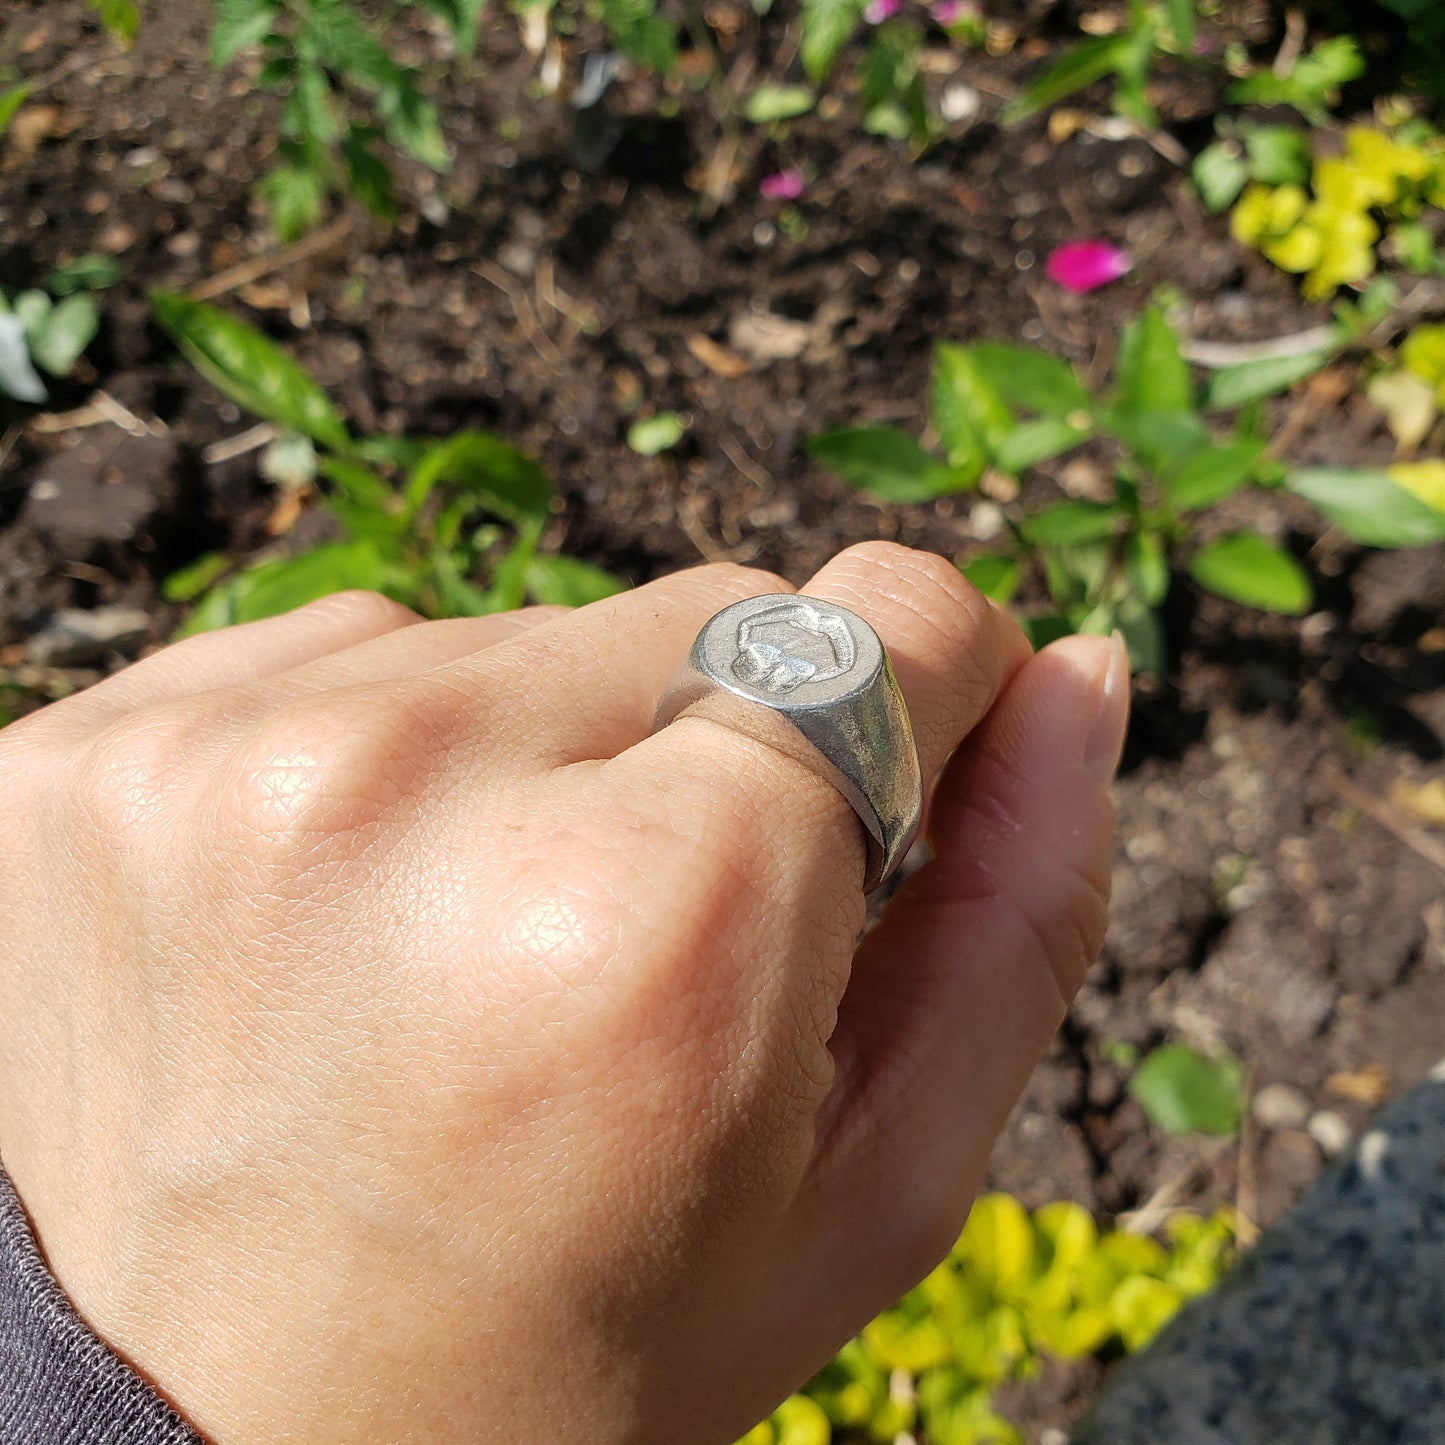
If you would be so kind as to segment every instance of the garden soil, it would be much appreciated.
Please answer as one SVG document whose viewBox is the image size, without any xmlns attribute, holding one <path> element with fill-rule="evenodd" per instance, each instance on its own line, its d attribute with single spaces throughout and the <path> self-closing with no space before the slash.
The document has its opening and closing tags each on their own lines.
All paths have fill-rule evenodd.
<svg viewBox="0 0 1445 1445">
<path fill-rule="evenodd" d="M 930 54 L 927 82 L 961 117 L 921 159 L 860 131 L 851 108 L 728 140 L 695 94 L 669 105 L 653 80 L 624 78 L 592 113 L 539 93 L 539 67 L 510 19 L 493 17 L 471 76 L 442 93 L 456 164 L 442 179 L 403 169 L 404 214 L 390 231 L 349 209 L 298 254 L 281 255 L 250 200 L 275 118 L 243 63 L 219 76 L 205 63 L 206 6 L 189 0 L 150 7 L 134 50 L 118 51 L 79 0 L 11 0 L 0 23 L 0 61 L 38 82 L 0 151 L 0 287 L 10 294 L 87 251 L 115 255 L 124 279 L 103 296 L 104 327 L 77 379 L 57 386 L 51 414 L 0 439 L 0 669 L 45 696 L 84 684 L 166 638 L 181 617 L 157 583 L 206 550 L 294 549 L 326 535 L 325 513 L 261 478 L 246 418 L 188 369 L 148 317 L 147 287 L 209 288 L 308 365 L 360 431 L 435 435 L 486 426 L 540 457 L 560 489 L 547 543 L 641 581 L 710 559 L 768 566 L 799 584 L 841 546 L 883 536 L 963 559 L 998 535 L 1010 497 L 1001 489 L 909 507 L 878 507 L 805 459 L 804 439 L 832 425 L 875 422 L 924 427 L 930 344 L 939 339 L 1031 341 L 1065 355 L 1095 384 L 1107 377 L 1117 326 L 1166 285 L 1190 335 L 1231 344 L 1286 334 L 1324 319 L 1198 205 L 1175 159 L 1108 123 L 997 126 L 998 106 L 1058 39 L 1028 24 L 1011 52 Z M 1059 1197 L 1148 1226 L 1175 1209 L 1237 1205 L 1249 1227 L 1276 1219 L 1380 1103 L 1419 1079 L 1445 1054 L 1445 836 L 1412 811 L 1410 789 L 1440 775 L 1445 739 L 1445 549 L 1367 554 L 1325 530 L 1303 504 L 1274 494 L 1231 505 L 1209 528 L 1249 523 L 1291 546 L 1317 578 L 1317 608 L 1304 619 L 1274 619 L 1201 595 L 1178 576 L 1165 612 L 1170 657 L 1162 677 L 1142 680 L 1120 783 L 1114 922 L 1100 962 L 996 1149 L 990 1183 L 1036 1205 Z M 1174 1038 L 1241 1057 L 1256 1104 L 1237 1140 L 1166 1136 L 1126 1090 L 1130 1054 Z M 1391 439 L 1345 363 L 1274 405 L 1269 422 L 1293 461 L 1387 463 Z M 1109 237 L 1134 255 L 1134 272 L 1108 290 L 1074 298 L 1044 279 L 1043 260 L 1062 240 Z M 1097 1365 L 1054 1367 L 1007 1401 L 1034 1439 L 1068 1423 L 1094 1387 Z M 732 42 L 725 59 L 735 83 L 777 77 L 794 40 L 722 0 L 709 13 Z M 1181 75 L 1160 91 L 1169 134 L 1193 147 L 1207 138 L 1213 94 Z M 34 641 L 67 606 L 119 617 L 112 643 L 48 652 Z M 630 421 L 663 409 L 683 413 L 689 430 L 674 452 L 644 459 L 624 444 Z M 1085 454 L 1033 483 L 1043 494 L 1098 495 L 1108 457 Z M 799 165 L 811 179 L 794 214 L 758 197 L 761 175 Z M 407 58 L 436 71 L 440 40 L 418 30 Z M 1247 39 L 1259 16 L 1227 7 Z M 585 31 L 565 57 L 574 79 Z"/>
</svg>

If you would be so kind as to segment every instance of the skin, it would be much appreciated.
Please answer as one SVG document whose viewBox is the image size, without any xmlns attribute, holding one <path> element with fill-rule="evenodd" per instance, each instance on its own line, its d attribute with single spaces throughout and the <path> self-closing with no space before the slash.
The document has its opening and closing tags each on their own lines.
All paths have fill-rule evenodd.
<svg viewBox="0 0 1445 1445">
<path fill-rule="evenodd" d="M 654 702 L 705 619 L 745 595 L 794 590 L 772 574 L 727 566 L 700 567 L 591 606 L 426 624 L 381 597 L 343 593 L 285 616 L 182 642 L 0 733 L 0 1151 L 55 1274 L 86 1320 L 214 1442 L 730 1442 L 943 1257 L 962 1225 L 997 1132 L 1098 949 L 1106 922 L 1112 816 L 1107 793 L 1127 718 L 1127 672 L 1117 643 L 1070 637 L 1032 657 L 1019 630 L 939 558 L 873 542 L 837 556 L 803 588 L 871 621 L 891 653 L 919 740 L 935 859 L 907 880 L 861 945 L 863 833 L 842 797 L 802 765 L 710 720 L 685 719 L 649 737 Z"/>
</svg>

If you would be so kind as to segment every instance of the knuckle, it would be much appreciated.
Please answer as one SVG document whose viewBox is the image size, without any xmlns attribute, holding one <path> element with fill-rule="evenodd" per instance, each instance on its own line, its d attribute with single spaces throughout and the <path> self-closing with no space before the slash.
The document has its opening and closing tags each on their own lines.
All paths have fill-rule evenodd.
<svg viewBox="0 0 1445 1445">
<path fill-rule="evenodd" d="M 754 568 L 731 562 L 718 562 L 695 568 L 682 575 L 688 585 L 695 588 L 699 597 L 714 598 L 722 594 L 738 600 L 770 592 L 794 592 L 794 588 L 782 577 L 766 569 Z"/>
<path fill-rule="evenodd" d="M 416 612 L 380 593 L 362 589 L 350 589 L 327 595 L 298 609 L 292 615 L 318 619 L 347 630 L 363 633 L 379 633 L 393 630 L 422 620 Z"/>
<path fill-rule="evenodd" d="M 183 772 L 189 732 L 187 708 L 165 708 L 127 717 L 85 741 L 64 773 L 64 785 L 73 815 L 110 839 L 138 835 L 165 813 Z"/>
<path fill-rule="evenodd" d="M 291 861 L 335 836 L 355 834 L 373 825 L 403 796 L 424 727 L 415 710 L 373 689 L 359 689 L 299 700 L 278 708 L 249 731 L 223 765 L 218 800 L 221 822 L 241 837 L 243 847 L 262 859 Z"/>
</svg>

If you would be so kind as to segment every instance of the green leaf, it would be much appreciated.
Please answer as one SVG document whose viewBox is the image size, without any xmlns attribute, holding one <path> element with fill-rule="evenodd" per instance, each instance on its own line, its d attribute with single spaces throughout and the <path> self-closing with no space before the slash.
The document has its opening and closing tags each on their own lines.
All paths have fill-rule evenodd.
<svg viewBox="0 0 1445 1445">
<path fill-rule="evenodd" d="M 1250 176 L 1250 169 L 1237 143 L 1230 141 L 1217 141 L 1204 149 L 1195 159 L 1191 167 L 1191 178 L 1207 209 L 1216 214 L 1225 210 L 1236 200 Z"/>
<path fill-rule="evenodd" d="M 774 1412 L 771 1419 L 776 1445 L 829 1445 L 833 1438 L 832 1426 L 828 1417 L 819 1405 L 805 1395 L 795 1394 L 784 1401 Z"/>
<path fill-rule="evenodd" d="M 319 461 L 319 471 L 333 486 L 322 495 L 323 504 L 353 536 L 392 539 L 410 529 L 403 501 L 387 483 L 368 467 L 345 458 L 325 457 Z"/>
<path fill-rule="evenodd" d="M 970 349 L 942 341 L 935 346 L 930 381 L 931 416 L 941 436 L 951 465 L 976 478 L 1001 442 L 1011 433 L 1017 421 L 985 374 L 982 366 Z"/>
<path fill-rule="evenodd" d="M 601 0 L 602 18 L 617 48 L 650 70 L 665 74 L 674 70 L 677 58 L 676 40 L 672 27 L 656 13 L 655 0 Z"/>
<path fill-rule="evenodd" d="M 1128 1092 L 1138 1101 L 1152 1121 L 1167 1132 L 1177 1134 L 1197 1132 L 1223 1136 L 1233 1135 L 1240 1125 L 1245 1101 L 1243 1064 L 1227 1054 L 1211 1059 L 1184 1044 L 1168 1044 L 1151 1051 L 1128 1082 Z"/>
<path fill-rule="evenodd" d="M 1048 613 L 1020 619 L 1021 625 L 1033 649 L 1037 651 L 1062 637 L 1070 635 L 1074 632 L 1067 618 L 1059 613 Z"/>
<path fill-rule="evenodd" d="M 140 12 L 133 0 L 89 0 L 92 9 L 97 11 L 102 25 L 123 47 L 128 48 L 134 41 L 140 25 Z"/>
<path fill-rule="evenodd" d="M 1309 609 L 1313 594 L 1309 577 L 1293 557 L 1254 533 L 1242 532 L 1229 535 L 1201 548 L 1189 562 L 1189 570 L 1196 582 L 1217 595 L 1268 611 L 1288 615 L 1301 615 Z"/>
<path fill-rule="evenodd" d="M 1261 359 L 1221 368 L 1210 375 L 1205 384 L 1203 402 L 1207 410 L 1229 410 L 1284 391 L 1299 381 L 1316 373 L 1332 359 L 1336 349 L 1327 348 L 1293 356 Z"/>
<path fill-rule="evenodd" d="M 1128 538 L 1125 555 L 1126 572 L 1133 592 L 1146 607 L 1157 607 L 1166 597 L 1170 584 L 1170 568 L 1165 548 L 1158 533 L 1151 531 L 1136 531 Z"/>
<path fill-rule="evenodd" d="M 1385 472 L 1325 468 L 1296 470 L 1287 475 L 1286 488 L 1314 503 L 1333 525 L 1357 542 L 1372 546 L 1390 548 L 1421 546 L 1445 540 L 1445 513 L 1439 512 L 1395 483 Z"/>
<path fill-rule="evenodd" d="M 1030 84 L 1004 111 L 1001 118 L 1005 125 L 1015 124 L 1055 104 L 1091 84 L 1117 71 L 1127 62 L 1133 38 L 1127 31 L 1115 35 L 1092 38 L 1067 51 Z"/>
<path fill-rule="evenodd" d="M 838 473 L 851 485 L 884 502 L 900 504 L 923 502 L 944 494 L 968 489 L 976 478 L 943 465 L 909 436 L 891 427 L 837 429 L 811 438 L 806 445 L 806 451 L 824 466 Z"/>
<path fill-rule="evenodd" d="M 1112 535 L 1119 513 L 1113 505 L 1089 500 L 1069 500 L 1052 505 L 1026 518 L 1020 528 L 1025 539 L 1033 545 L 1050 546 L 1072 546 L 1104 539 Z"/>
<path fill-rule="evenodd" d="M 1136 319 L 1126 324 L 1120 334 L 1115 369 L 1119 390 L 1116 406 L 1122 411 L 1133 412 L 1187 413 L 1193 410 L 1194 390 L 1189 367 L 1181 354 L 1178 339 L 1160 308 L 1151 305 Z"/>
<path fill-rule="evenodd" d="M 1165 665 L 1166 651 L 1163 629 L 1157 612 L 1140 598 L 1125 598 L 1119 603 L 1114 622 L 1124 638 L 1129 655 L 1131 672 L 1162 674 Z"/>
<path fill-rule="evenodd" d="M 999 554 L 983 553 L 960 565 L 960 570 L 965 578 L 982 593 L 993 600 L 1005 604 L 1011 600 L 1017 589 L 1022 576 L 1022 569 L 1019 561 Z"/>
<path fill-rule="evenodd" d="M 980 1195 L 975 1201 L 953 1253 L 955 1259 L 964 1262 L 989 1286 L 992 1294 L 1003 1295 L 1024 1285 L 1034 1270 L 1034 1233 L 1028 1216 L 1017 1200 L 1005 1193 L 994 1192 Z"/>
<path fill-rule="evenodd" d="M 378 108 L 385 121 L 386 135 L 391 142 L 429 168 L 439 173 L 447 171 L 451 164 L 451 155 L 441 128 L 436 107 L 409 86 L 397 94 L 394 104 L 381 104 Z"/>
<path fill-rule="evenodd" d="M 210 45 L 211 64 L 217 67 L 225 66 L 241 51 L 262 41 L 271 32 L 280 6 L 271 0 L 213 0 L 216 19 L 211 32 Z"/>
<path fill-rule="evenodd" d="M 312 170 L 283 163 L 275 167 L 256 183 L 255 194 L 266 207 L 272 227 L 279 239 L 287 243 L 293 242 L 319 225 L 323 216 L 324 183 L 319 174 Z"/>
<path fill-rule="evenodd" d="M 1268 185 L 1307 185 L 1313 168 L 1313 158 L 1308 138 L 1297 128 L 1286 126 L 1249 125 L 1241 129 L 1252 178 Z"/>
<path fill-rule="evenodd" d="M 87 294 L 72 294 L 49 309 L 38 326 L 28 330 L 31 357 L 38 366 L 58 377 L 68 376 L 77 361 L 96 334 L 99 326 L 99 311 L 94 299 Z"/>
<path fill-rule="evenodd" d="M 203 555 L 195 561 L 169 574 L 162 583 L 162 594 L 168 602 L 186 602 L 193 601 L 209 588 L 231 565 L 231 558 L 224 552 L 210 552 Z"/>
<path fill-rule="evenodd" d="M 1195 414 L 1176 412 L 1134 412 L 1114 410 L 1100 413 L 1097 419 L 1102 429 L 1120 441 L 1152 469 L 1161 470 L 1181 466 L 1214 444 L 1210 434 Z"/>
<path fill-rule="evenodd" d="M 808 86 L 765 84 L 757 87 L 750 93 L 744 108 L 744 117 L 756 124 L 769 124 L 803 115 L 810 111 L 816 102 L 815 92 Z"/>
<path fill-rule="evenodd" d="M 77 291 L 92 291 L 108 289 L 118 281 L 122 273 L 119 262 L 112 257 L 88 253 L 52 270 L 44 282 L 45 289 L 57 297 L 67 296 Z"/>
<path fill-rule="evenodd" d="M 1146 1275 L 1137 1275 L 1123 1281 L 1110 1299 L 1110 1315 L 1115 1328 L 1128 1351 L 1137 1352 L 1150 1342 L 1176 1313 L 1184 1302 L 1184 1296 L 1172 1285 Z"/>
<path fill-rule="evenodd" d="M 686 428 L 680 416 L 675 412 L 661 412 L 649 418 L 641 419 L 633 423 L 627 432 L 627 444 L 635 452 L 643 456 L 654 456 L 675 446 L 685 434 Z"/>
<path fill-rule="evenodd" d="M 1088 438 L 1091 429 L 1071 425 L 1060 418 L 1043 417 L 1017 426 L 995 447 L 993 462 L 1001 471 L 1015 475 L 1038 463 L 1068 450 Z"/>
<path fill-rule="evenodd" d="M 1184 52 L 1192 51 L 1197 34 L 1198 16 L 1195 0 L 1164 0 L 1165 18 L 1178 48 Z"/>
<path fill-rule="evenodd" d="M 408 478 L 406 497 L 408 510 L 414 515 L 437 483 L 458 486 L 479 497 L 492 512 L 517 526 L 529 521 L 542 522 L 549 514 L 553 486 L 537 462 L 491 433 L 480 431 L 464 431 L 429 447 Z"/>
<path fill-rule="evenodd" d="M 150 293 L 155 316 L 201 373 L 235 402 L 255 415 L 287 429 L 301 431 L 326 446 L 344 452 L 351 446 L 347 429 L 323 391 L 309 374 L 260 332 L 213 306 L 170 292 L 155 290 Z"/>
<path fill-rule="evenodd" d="M 31 91 L 32 83 L 27 81 L 15 85 L 0 93 L 0 138 L 4 135 L 15 114 L 25 102 Z"/>
<path fill-rule="evenodd" d="M 525 590 L 537 603 L 578 607 L 627 590 L 627 583 L 605 570 L 568 555 L 532 556 L 525 569 Z"/>
<path fill-rule="evenodd" d="M 1364 74 L 1367 67 L 1357 42 L 1349 35 L 1328 38 L 1299 57 L 1287 76 L 1277 76 L 1269 69 L 1261 69 L 1234 84 L 1225 94 L 1231 104 L 1292 105 L 1314 125 L 1324 125 L 1328 119 L 1328 107 L 1338 102 L 1340 87 Z"/>
<path fill-rule="evenodd" d="M 206 596 L 180 631 L 183 636 L 211 628 L 274 616 L 340 590 L 356 588 L 391 591 L 397 579 L 374 541 L 355 540 L 323 545 L 297 556 L 263 561 L 230 578 Z"/>
<path fill-rule="evenodd" d="M 1090 397 L 1069 364 L 1040 350 L 999 343 L 983 343 L 967 348 L 987 383 L 1010 405 L 1049 416 L 1066 417 L 1090 407 Z"/>
<path fill-rule="evenodd" d="M 321 67 L 307 65 L 298 70 L 294 87 L 283 109 L 281 130 L 284 134 L 298 138 L 304 143 L 315 142 L 322 146 L 329 145 L 341 134 L 341 125 L 330 81 Z"/>
<path fill-rule="evenodd" d="M 826 80 L 842 47 L 852 36 L 861 22 L 865 0 L 802 0 L 802 27 L 801 54 L 806 75 L 815 86 Z"/>
<path fill-rule="evenodd" d="M 1180 510 L 1193 510 L 1207 507 L 1232 494 L 1249 481 L 1261 457 L 1263 448 L 1259 443 L 1241 443 L 1207 450 L 1192 458 L 1175 477 L 1165 483 L 1164 494 L 1171 505 Z"/>
<path fill-rule="evenodd" d="M 371 148 L 375 133 L 353 125 L 341 141 L 341 155 L 346 166 L 350 191 L 379 219 L 387 222 L 395 218 L 397 208 L 391 169 Z"/>
</svg>

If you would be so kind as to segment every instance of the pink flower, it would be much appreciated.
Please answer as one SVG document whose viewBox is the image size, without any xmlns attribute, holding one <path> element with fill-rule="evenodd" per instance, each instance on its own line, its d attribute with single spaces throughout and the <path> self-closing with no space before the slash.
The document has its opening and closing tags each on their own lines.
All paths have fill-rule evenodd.
<svg viewBox="0 0 1445 1445">
<path fill-rule="evenodd" d="M 759 185 L 760 195 L 769 200 L 794 201 L 801 195 L 805 187 L 804 175 L 798 169 L 789 169 L 765 176 Z"/>
<path fill-rule="evenodd" d="M 879 25 L 896 14 L 903 8 L 903 0 L 870 0 L 863 11 L 863 17 L 869 25 Z"/>
<path fill-rule="evenodd" d="M 1131 270 L 1133 262 L 1129 254 L 1108 242 L 1099 240 L 1084 240 L 1065 243 L 1053 251 L 1047 259 L 1045 270 L 1050 278 L 1073 293 L 1080 294 L 1094 290 L 1120 278 Z"/>
</svg>

